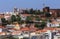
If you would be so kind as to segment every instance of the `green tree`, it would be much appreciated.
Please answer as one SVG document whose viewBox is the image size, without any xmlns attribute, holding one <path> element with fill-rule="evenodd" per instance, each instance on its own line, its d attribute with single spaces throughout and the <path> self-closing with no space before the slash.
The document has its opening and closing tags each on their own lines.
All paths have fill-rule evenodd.
<svg viewBox="0 0 60 39">
<path fill-rule="evenodd" d="M 32 21 L 32 18 L 29 16 L 27 16 L 26 21 Z"/>
<path fill-rule="evenodd" d="M 35 10 L 33 11 L 35 15 L 40 15 L 41 13 L 41 11 L 39 10 Z"/>
<path fill-rule="evenodd" d="M 16 18 L 18 23 L 20 24 L 21 18 L 18 14 L 16 17 L 18 18 Z"/>
<path fill-rule="evenodd" d="M 36 24 L 35 23 L 35 27 L 39 28 L 40 25 Z"/>
<path fill-rule="evenodd" d="M 12 23 L 16 21 L 16 16 L 14 15 L 11 16 L 11 21 Z"/>
<path fill-rule="evenodd" d="M 26 14 L 27 13 L 28 15 L 29 11 L 28 10 L 24 10 Z"/>
<path fill-rule="evenodd" d="M 44 14 L 44 12 L 40 11 L 40 14 Z"/>
<path fill-rule="evenodd" d="M 36 22 L 35 27 L 37 27 L 39 29 L 45 29 L 43 28 L 47 25 L 46 24 L 44 21 L 39 24 L 37 23 Z"/>
<path fill-rule="evenodd" d="M 35 10 L 35 14 L 38 15 L 40 14 L 40 10 Z"/>
<path fill-rule="evenodd" d="M 34 14 L 37 15 L 37 10 L 34 10 Z"/>
<path fill-rule="evenodd" d="M 47 17 L 51 17 L 51 14 L 49 12 L 45 12 L 45 16 Z"/>
<path fill-rule="evenodd" d="M 40 26 L 41 26 L 42 29 L 46 26 L 46 22 L 44 21 L 42 21 Z"/>
<path fill-rule="evenodd" d="M 5 18 L 1 18 L 2 24 L 3 26 L 7 25 L 7 22 Z"/>
<path fill-rule="evenodd" d="M 23 24 L 25 22 L 22 20 L 21 19 L 20 24 Z"/>
<path fill-rule="evenodd" d="M 30 9 L 30 14 L 33 14 L 33 8 Z"/>
<path fill-rule="evenodd" d="M 36 21 L 40 21 L 40 20 L 39 16 L 36 16 L 35 19 Z"/>
</svg>

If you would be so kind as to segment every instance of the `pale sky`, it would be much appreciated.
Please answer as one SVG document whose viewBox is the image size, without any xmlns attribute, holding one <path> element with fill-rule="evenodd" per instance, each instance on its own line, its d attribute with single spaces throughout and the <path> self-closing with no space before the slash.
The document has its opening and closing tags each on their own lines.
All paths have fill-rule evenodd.
<svg viewBox="0 0 60 39">
<path fill-rule="evenodd" d="M 45 6 L 48 6 L 51 8 L 58 8 L 59 10 L 60 6 L 60 0 L 0 0 L 0 12 L 12 11 L 14 7 L 21 8 L 30 8 L 37 9 L 35 8 L 40 9 L 42 9 L 44 6 L 43 5 L 45 2 Z"/>
</svg>

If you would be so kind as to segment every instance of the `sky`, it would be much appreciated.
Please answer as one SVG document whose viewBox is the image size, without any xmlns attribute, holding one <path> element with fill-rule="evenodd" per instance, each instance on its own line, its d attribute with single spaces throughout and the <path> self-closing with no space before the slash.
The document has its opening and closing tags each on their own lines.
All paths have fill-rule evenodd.
<svg viewBox="0 0 60 39">
<path fill-rule="evenodd" d="M 14 6 L 15 7 L 20 8 L 24 8 L 22 9 L 26 8 L 30 8 L 37 9 L 35 8 L 39 9 L 42 9 L 44 7 L 43 4 L 45 4 L 45 6 L 48 6 L 51 8 L 56 8 L 57 9 L 58 8 L 59 10 L 60 6 L 60 0 L 0 0 L 0 12 L 1 12 L 13 11 Z"/>
</svg>

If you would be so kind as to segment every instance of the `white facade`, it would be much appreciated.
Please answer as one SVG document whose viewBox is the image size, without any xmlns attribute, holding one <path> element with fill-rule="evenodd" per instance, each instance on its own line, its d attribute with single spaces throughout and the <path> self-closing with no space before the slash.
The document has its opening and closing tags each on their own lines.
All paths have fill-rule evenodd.
<svg viewBox="0 0 60 39">
<path fill-rule="evenodd" d="M 46 33 L 48 34 L 49 38 L 50 39 L 52 38 L 52 33 L 49 29 Z"/>
<path fill-rule="evenodd" d="M 26 20 L 26 16 L 21 15 L 21 20 Z"/>
<path fill-rule="evenodd" d="M 47 27 L 51 27 L 51 23 L 47 22 Z"/>
<path fill-rule="evenodd" d="M 14 28 L 15 25 L 6 25 L 6 28 Z"/>
<path fill-rule="evenodd" d="M 54 39 L 60 39 L 60 35 L 56 35 L 55 34 Z"/>
<path fill-rule="evenodd" d="M 55 24 L 47 22 L 47 27 L 59 27 L 60 26 L 59 23 L 55 23 Z"/>
<path fill-rule="evenodd" d="M 22 24 L 21 27 L 25 27 L 26 25 L 27 24 Z"/>
<path fill-rule="evenodd" d="M 2 32 L 2 28 L 0 28 L 0 32 Z"/>
</svg>

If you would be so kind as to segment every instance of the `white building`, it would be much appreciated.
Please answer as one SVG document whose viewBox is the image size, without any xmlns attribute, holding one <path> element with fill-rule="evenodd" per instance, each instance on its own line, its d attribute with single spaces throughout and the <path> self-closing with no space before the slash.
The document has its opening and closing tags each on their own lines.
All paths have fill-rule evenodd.
<svg viewBox="0 0 60 39">
<path fill-rule="evenodd" d="M 54 39 L 60 39 L 60 34 L 58 32 L 54 37 Z"/>
<path fill-rule="evenodd" d="M 60 25 L 57 21 L 57 23 L 53 23 L 47 22 L 47 27 L 59 27 Z"/>
<path fill-rule="evenodd" d="M 2 32 L 2 30 L 4 29 L 0 28 L 0 32 Z"/>
<path fill-rule="evenodd" d="M 20 18 L 21 16 L 21 20 L 26 20 L 26 16 L 24 16 L 21 14 Z"/>
<path fill-rule="evenodd" d="M 6 25 L 6 28 L 14 28 L 15 25 L 11 25 L 13 24 L 9 25 Z"/>
</svg>

